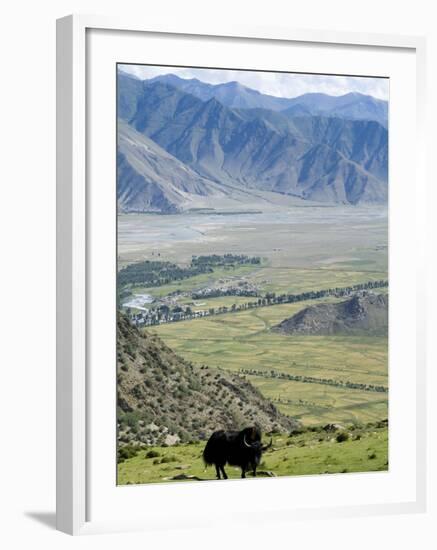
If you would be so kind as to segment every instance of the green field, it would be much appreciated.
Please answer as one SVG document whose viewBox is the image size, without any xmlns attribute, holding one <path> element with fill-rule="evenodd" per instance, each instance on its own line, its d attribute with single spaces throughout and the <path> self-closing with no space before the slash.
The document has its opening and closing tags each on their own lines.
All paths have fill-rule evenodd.
<svg viewBox="0 0 437 550">
<path fill-rule="evenodd" d="M 274 292 L 279 293 L 284 292 L 296 294 L 316 289 L 321 290 L 350 286 L 369 281 L 375 281 L 387 278 L 387 271 L 366 271 L 342 269 L 338 268 L 334 269 L 325 267 L 316 269 L 311 269 L 276 267 L 265 267 L 259 269 L 249 277 L 250 282 L 260 285 L 263 290 L 267 292 Z"/>
<path fill-rule="evenodd" d="M 277 476 L 287 476 L 344 473 L 349 472 L 380 471 L 388 471 L 388 431 L 386 427 L 382 427 L 378 425 L 350 426 L 342 432 L 347 434 L 348 440 L 339 443 L 336 439 L 337 433 L 327 433 L 322 430 L 308 431 L 298 435 L 279 434 L 273 435 L 273 448 L 264 453 L 259 469 L 261 477 L 267 473 Z M 204 443 L 198 442 L 193 444 L 170 447 L 149 447 L 137 450 L 137 455 L 118 464 L 118 484 L 122 485 L 173 481 L 174 476 L 181 476 L 181 481 L 192 479 L 211 480 L 215 479 L 215 471 L 213 467 L 205 468 L 202 458 Z M 241 469 L 228 466 L 226 470 L 229 478 L 241 478 Z M 146 459 L 147 453 L 158 455 Z"/>
<path fill-rule="evenodd" d="M 274 325 L 315 301 L 271 306 L 229 314 L 159 326 L 154 329 L 165 342 L 180 355 L 198 365 L 203 364 L 235 371 L 250 369 L 265 372 L 267 376 L 271 371 L 339 381 L 388 387 L 388 375 L 387 360 L 388 350 L 386 337 L 364 336 L 285 336 L 268 330 Z M 248 375 L 249 380 L 255 385 L 285 413 L 297 417 L 305 424 L 319 424 L 323 422 L 335 422 L 372 421 L 387 417 L 388 394 L 313 383 L 307 383 Z"/>
</svg>

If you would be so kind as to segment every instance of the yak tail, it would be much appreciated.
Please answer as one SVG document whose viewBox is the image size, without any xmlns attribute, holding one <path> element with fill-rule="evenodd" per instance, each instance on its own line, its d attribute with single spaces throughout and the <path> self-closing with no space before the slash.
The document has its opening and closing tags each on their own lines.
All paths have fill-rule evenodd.
<svg viewBox="0 0 437 550">
<path fill-rule="evenodd" d="M 205 452 L 204 450 L 203 455 L 203 462 L 205 466 L 205 471 L 208 466 L 212 466 L 213 462 L 211 460 Z"/>
<path fill-rule="evenodd" d="M 205 471 L 208 466 L 212 466 L 214 462 L 213 457 L 212 455 L 209 440 L 206 445 L 202 455 L 204 464 L 205 466 Z"/>
</svg>

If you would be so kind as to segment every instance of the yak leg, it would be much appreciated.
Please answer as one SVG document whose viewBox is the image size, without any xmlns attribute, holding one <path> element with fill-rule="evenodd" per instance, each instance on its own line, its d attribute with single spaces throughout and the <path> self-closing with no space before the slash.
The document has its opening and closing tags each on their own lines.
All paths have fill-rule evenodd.
<svg viewBox="0 0 437 550">
<path fill-rule="evenodd" d="M 254 464 L 252 471 L 252 476 L 255 477 L 256 477 L 256 470 L 257 466 L 255 465 Z"/>
<path fill-rule="evenodd" d="M 245 466 L 242 466 L 242 471 L 241 478 L 244 478 L 242 479 L 246 478 L 246 470 Z"/>
<path fill-rule="evenodd" d="M 224 465 L 221 465 L 220 468 L 223 475 L 223 477 L 225 480 L 229 478 L 228 477 L 224 469 Z"/>
<path fill-rule="evenodd" d="M 221 478 L 220 473 L 220 469 L 219 465 L 216 464 L 215 466 L 216 470 L 216 475 L 218 480 L 222 479 Z"/>
</svg>

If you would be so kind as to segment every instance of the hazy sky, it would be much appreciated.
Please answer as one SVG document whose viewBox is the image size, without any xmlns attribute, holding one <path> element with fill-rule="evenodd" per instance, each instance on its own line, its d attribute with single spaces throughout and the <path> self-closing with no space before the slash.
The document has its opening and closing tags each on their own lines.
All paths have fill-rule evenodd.
<svg viewBox="0 0 437 550">
<path fill-rule="evenodd" d="M 332 95 L 341 95 L 351 92 L 358 92 L 371 95 L 377 98 L 388 100 L 389 88 L 389 79 L 341 76 L 281 73 L 258 72 L 233 70 L 180 68 L 137 65 L 119 65 L 120 70 L 131 73 L 142 79 L 148 79 L 159 75 L 171 73 L 184 78 L 196 78 L 204 82 L 215 84 L 236 81 L 248 87 L 258 90 L 263 93 L 281 97 L 294 97 L 311 92 L 320 92 Z"/>
</svg>

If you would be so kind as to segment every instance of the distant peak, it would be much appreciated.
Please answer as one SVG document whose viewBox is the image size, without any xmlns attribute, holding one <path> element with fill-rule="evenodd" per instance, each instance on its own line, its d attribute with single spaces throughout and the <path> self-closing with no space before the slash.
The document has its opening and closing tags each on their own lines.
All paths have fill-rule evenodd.
<svg viewBox="0 0 437 550">
<path fill-rule="evenodd" d="M 148 80 L 152 81 L 150 82 L 157 81 L 163 82 L 172 81 L 181 81 L 182 79 L 178 76 L 174 74 L 170 73 L 163 75 L 159 75 Z"/>
<path fill-rule="evenodd" d="M 118 76 L 134 79 L 132 80 L 141 80 L 140 78 L 133 74 L 122 69 L 118 69 Z"/>
<path fill-rule="evenodd" d="M 339 97 L 348 98 L 352 98 L 350 99 L 356 98 L 356 99 L 360 98 L 373 99 L 377 99 L 372 96 L 358 92 L 351 92 L 344 94 Z"/>
<path fill-rule="evenodd" d="M 244 86 L 237 81 L 231 81 L 223 84 L 229 87 L 236 88 L 243 88 Z"/>
<path fill-rule="evenodd" d="M 164 75 L 159 75 L 148 80 L 151 81 L 174 82 L 181 83 L 202 83 L 201 81 L 195 78 L 184 78 L 179 76 L 172 73 L 168 73 Z"/>
</svg>

